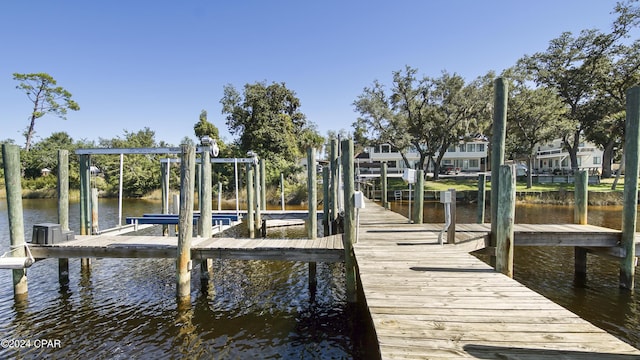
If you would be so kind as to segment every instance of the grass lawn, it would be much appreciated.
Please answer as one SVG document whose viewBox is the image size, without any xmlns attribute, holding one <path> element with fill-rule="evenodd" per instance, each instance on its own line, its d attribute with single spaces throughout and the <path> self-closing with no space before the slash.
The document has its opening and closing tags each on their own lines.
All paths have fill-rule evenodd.
<svg viewBox="0 0 640 360">
<path fill-rule="evenodd" d="M 425 181 L 425 190 L 441 191 L 453 188 L 459 191 L 472 191 L 478 189 L 478 183 L 477 179 L 463 179 L 448 178 L 435 181 L 429 180 Z M 526 189 L 526 181 L 518 181 L 516 184 L 516 191 L 530 191 L 534 192 L 545 191 L 556 191 L 562 189 L 572 191 L 574 188 L 574 183 L 538 184 L 534 183 L 532 188 Z M 587 186 L 590 191 L 612 191 L 611 189 L 614 178 L 610 179 L 602 179 L 600 184 Z M 394 178 L 389 178 L 389 190 L 404 190 L 409 186 L 400 179 Z M 624 187 L 624 180 L 622 177 L 618 183 L 615 191 L 622 191 Z M 490 183 L 487 183 L 486 188 L 490 190 Z"/>
</svg>

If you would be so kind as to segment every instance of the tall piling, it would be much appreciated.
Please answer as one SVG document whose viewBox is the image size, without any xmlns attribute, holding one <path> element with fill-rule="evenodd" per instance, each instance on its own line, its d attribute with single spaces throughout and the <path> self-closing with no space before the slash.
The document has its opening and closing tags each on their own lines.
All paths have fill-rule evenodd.
<svg viewBox="0 0 640 360">
<path fill-rule="evenodd" d="M 381 202 L 384 209 L 389 209 L 388 194 L 387 196 L 388 187 L 387 176 L 388 170 L 388 166 L 386 161 L 382 163 L 381 174 Z"/>
<path fill-rule="evenodd" d="M 307 230 L 309 239 L 313 239 L 317 238 L 317 176 L 315 163 L 316 161 L 315 149 L 311 148 L 307 148 L 307 178 L 308 200 L 308 213 Z"/>
<path fill-rule="evenodd" d="M 260 199 L 261 201 L 260 205 L 260 209 L 263 211 L 267 210 L 266 191 L 266 164 L 265 159 L 261 158 L 259 163 L 260 165 Z"/>
<path fill-rule="evenodd" d="M 170 162 L 161 162 L 161 178 L 160 176 L 161 184 L 161 214 L 169 214 L 169 176 Z M 169 235 L 168 225 L 164 224 L 162 227 L 162 233 L 164 237 Z"/>
<path fill-rule="evenodd" d="M 354 153 L 353 140 L 343 140 L 341 144 L 342 152 L 343 183 L 344 191 L 344 226 L 343 243 L 345 254 L 345 267 L 347 295 L 347 301 L 351 303 L 357 302 L 357 287 L 356 264 L 353 246 L 356 240 L 355 206 L 354 191 L 354 164 L 353 166 Z"/>
<path fill-rule="evenodd" d="M 574 223 L 583 225 L 587 224 L 588 206 L 588 172 L 585 170 L 581 170 L 575 175 L 574 186 Z M 574 283 L 579 286 L 583 286 L 586 284 L 587 272 L 587 249 L 580 247 L 574 247 Z"/>
<path fill-rule="evenodd" d="M 414 207 L 412 217 L 414 224 L 423 224 L 424 210 L 424 170 L 416 170 L 416 177 Z"/>
<path fill-rule="evenodd" d="M 255 227 L 255 231 L 258 235 L 262 232 L 261 203 L 262 203 L 261 196 L 262 196 L 261 185 L 261 180 L 260 180 L 262 176 L 260 168 L 259 163 L 256 162 L 254 172 L 255 177 L 254 182 L 254 194 L 255 200 L 254 205 L 255 215 L 254 213 L 255 219 L 254 225 Z"/>
<path fill-rule="evenodd" d="M 177 279 L 176 283 L 178 304 L 184 304 L 190 302 L 190 271 L 192 267 L 191 256 L 191 244 L 193 228 L 194 193 L 195 187 L 195 150 L 192 145 L 184 144 L 181 147 L 181 163 L 179 228 L 176 265 Z"/>
<path fill-rule="evenodd" d="M 10 144 L 3 144 L 2 146 L 7 206 L 9 225 L 11 252 L 11 257 L 26 257 L 23 213 L 22 200 L 21 175 L 20 150 L 18 146 Z M 22 301 L 26 299 L 28 294 L 28 286 L 26 269 L 12 269 L 14 299 L 17 301 Z"/>
<path fill-rule="evenodd" d="M 200 217 L 198 223 L 198 234 L 203 238 L 210 238 L 212 235 L 212 177 L 211 164 L 210 147 L 203 147 L 201 154 L 201 173 L 200 192 L 201 196 L 200 213 Z M 204 259 L 200 261 L 201 275 L 201 283 L 207 284 L 212 275 L 213 263 L 212 259 Z"/>
<path fill-rule="evenodd" d="M 329 180 L 330 176 L 328 167 L 324 166 L 323 169 L 323 235 L 326 236 L 330 235 L 329 233 L 330 229 L 329 224 L 329 205 L 330 201 L 329 186 Z"/>
<path fill-rule="evenodd" d="M 331 200 L 330 207 L 330 225 L 332 234 L 338 234 L 338 219 L 339 215 L 338 202 L 339 190 L 338 192 L 339 184 L 339 167 L 340 165 L 338 159 L 339 156 L 338 151 L 338 139 L 332 139 L 330 145 L 330 196 Z"/>
<path fill-rule="evenodd" d="M 516 185 L 515 178 L 515 169 L 513 165 L 501 165 L 499 169 L 500 170 L 499 181 L 499 190 L 497 206 L 497 215 L 492 222 L 496 224 L 496 230 L 495 234 L 496 240 L 496 270 L 512 278 L 513 274 L 514 236 L 515 202 Z"/>
<path fill-rule="evenodd" d="M 478 196 L 477 205 L 477 224 L 484 224 L 485 210 L 486 202 L 485 198 L 486 192 L 486 174 L 482 173 L 483 174 L 479 174 L 478 181 L 478 193 L 477 198 Z"/>
<path fill-rule="evenodd" d="M 625 170 L 623 200 L 622 229 L 622 246 L 625 251 L 625 257 L 622 259 L 620 267 L 620 287 L 631 290 L 634 288 L 635 276 L 635 241 L 637 214 L 638 194 L 638 185 L 640 150 L 640 86 L 635 86 L 627 90 L 625 137 L 625 146 L 624 150 L 625 158 Z"/>
<path fill-rule="evenodd" d="M 80 199 L 80 235 L 91 235 L 91 194 L 90 179 L 91 175 L 90 168 L 90 155 L 86 154 L 79 155 Z M 81 258 L 81 268 L 85 270 L 89 269 L 91 265 L 91 258 Z"/>
<path fill-rule="evenodd" d="M 255 237 L 255 219 L 254 215 L 256 198 L 255 200 L 254 177 L 253 169 L 254 165 L 251 163 L 246 163 L 246 178 L 247 200 L 247 225 L 250 239 Z"/>
<path fill-rule="evenodd" d="M 58 170 L 57 185 L 58 207 L 58 222 L 60 225 L 63 232 L 69 230 L 69 173 L 68 150 L 58 150 Z M 69 286 L 69 262 L 67 258 L 58 258 L 58 266 L 59 282 L 61 286 Z"/>
<path fill-rule="evenodd" d="M 496 239 L 497 226 L 499 194 L 500 192 L 499 185 L 500 167 L 504 162 L 506 130 L 507 110 L 508 87 L 503 78 L 497 78 L 494 82 L 494 97 L 493 132 L 491 146 L 491 198 L 490 202 L 491 218 L 491 232 L 490 247 L 497 247 L 497 237 Z M 490 261 L 491 265 L 496 266 L 496 261 L 495 256 L 491 256 Z"/>
</svg>

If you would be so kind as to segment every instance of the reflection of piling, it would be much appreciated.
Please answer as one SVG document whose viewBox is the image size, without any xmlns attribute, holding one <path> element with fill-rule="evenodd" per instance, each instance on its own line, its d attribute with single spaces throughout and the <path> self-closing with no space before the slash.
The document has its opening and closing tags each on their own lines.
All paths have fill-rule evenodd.
<svg viewBox="0 0 640 360">
<path fill-rule="evenodd" d="M 63 233 L 69 230 L 69 173 L 68 150 L 58 150 L 58 176 L 57 183 L 58 205 L 58 221 L 61 227 Z M 67 258 L 60 258 L 58 261 L 59 282 L 61 286 L 69 286 L 69 262 Z"/>
<path fill-rule="evenodd" d="M 7 144 L 3 144 L 2 147 L 7 205 L 10 235 L 11 257 L 26 257 L 25 246 L 24 223 L 22 208 L 21 169 L 19 147 L 15 145 Z M 28 287 L 26 269 L 12 269 L 14 298 L 18 301 L 25 300 L 28 294 Z"/>
<path fill-rule="evenodd" d="M 588 175 L 587 171 L 583 170 L 578 172 L 574 178 L 574 204 L 574 223 L 583 225 L 587 224 L 588 189 Z M 574 247 L 574 281 L 576 285 L 581 286 L 586 285 L 587 264 L 587 249 L 580 247 Z"/>
<path fill-rule="evenodd" d="M 635 265 L 635 241 L 638 195 L 638 186 L 639 166 L 640 148 L 639 144 L 640 138 L 640 86 L 635 86 L 627 91 L 626 119 L 625 130 L 625 149 L 624 147 L 625 162 L 624 166 L 625 170 L 622 227 L 622 246 L 625 251 L 625 256 L 621 263 L 620 276 L 620 286 L 627 289 L 634 289 Z"/>
</svg>

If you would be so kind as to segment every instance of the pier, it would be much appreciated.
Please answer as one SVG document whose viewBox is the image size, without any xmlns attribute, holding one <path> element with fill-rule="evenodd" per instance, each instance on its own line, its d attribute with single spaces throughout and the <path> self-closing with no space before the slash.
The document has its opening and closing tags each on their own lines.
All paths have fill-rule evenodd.
<svg viewBox="0 0 640 360">
<path fill-rule="evenodd" d="M 408 224 L 406 218 L 367 201 L 366 207 L 360 210 L 359 241 L 354 247 L 363 293 L 373 322 L 382 359 L 445 359 L 450 358 L 515 359 L 637 359 L 640 355 L 639 350 L 611 335 L 491 267 L 468 252 L 472 250 L 481 250 L 488 235 L 488 225 L 469 224 L 457 226 L 456 244 L 438 244 L 438 233 L 443 224 Z M 515 242 L 529 245 L 532 238 L 546 239 L 539 233 L 533 237 L 526 229 L 546 230 L 558 234 L 565 233 L 576 235 L 572 241 L 562 235 L 562 244 L 568 246 L 570 241 L 587 242 L 593 229 L 596 240 L 604 233 L 609 238 L 620 238 L 620 232 L 603 228 L 578 225 L 523 225 L 520 241 L 516 231 Z M 601 239 L 589 243 L 594 247 Z"/>
</svg>

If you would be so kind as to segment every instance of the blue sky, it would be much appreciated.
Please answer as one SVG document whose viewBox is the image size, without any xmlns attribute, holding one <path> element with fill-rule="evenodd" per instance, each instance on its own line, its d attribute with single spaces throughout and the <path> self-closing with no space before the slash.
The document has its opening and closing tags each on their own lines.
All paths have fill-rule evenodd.
<svg viewBox="0 0 640 360">
<path fill-rule="evenodd" d="M 37 141 L 57 131 L 65 131 L 75 139 L 113 138 L 148 127 L 156 132 L 156 138 L 177 146 L 184 136 L 194 137 L 193 128 L 202 109 L 208 110 L 208 119 L 218 127 L 224 140 L 231 141 L 220 106 L 224 84 L 232 84 L 240 91 L 245 84 L 261 81 L 285 83 L 301 100 L 302 110 L 323 136 L 330 130 L 350 129 L 357 116 L 351 103 L 376 79 L 389 85 L 392 72 L 408 65 L 418 69 L 420 75 L 437 76 L 444 70 L 462 75 L 468 82 L 492 69 L 498 72 L 512 65 L 524 55 L 546 50 L 550 40 L 567 30 L 576 33 L 586 28 L 610 29 L 614 0 L 525 0 L 321 1 L 164 1 L 8 0 L 0 2 L 0 139 L 12 138 L 24 146 L 23 130 L 27 127 L 31 105 L 25 94 L 16 89 L 12 73 L 47 72 L 72 93 L 82 110 L 69 113 L 66 121 L 49 114 L 37 121 Z"/>
</svg>

